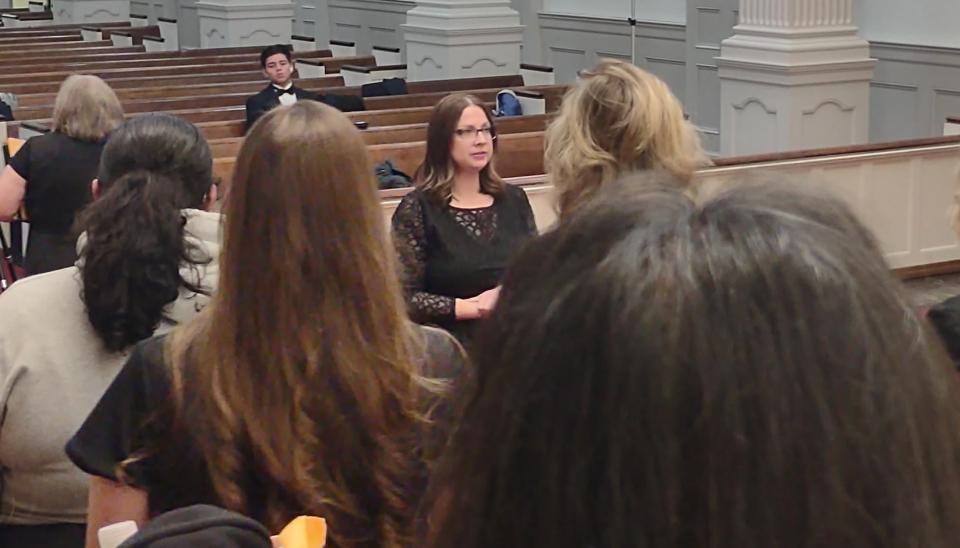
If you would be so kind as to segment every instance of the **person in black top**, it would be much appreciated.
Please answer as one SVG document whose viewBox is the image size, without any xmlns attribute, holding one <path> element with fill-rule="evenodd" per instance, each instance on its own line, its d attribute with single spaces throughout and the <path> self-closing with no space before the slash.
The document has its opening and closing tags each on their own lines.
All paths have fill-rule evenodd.
<svg viewBox="0 0 960 548">
<path fill-rule="evenodd" d="M 259 118 L 268 111 L 278 106 L 293 104 L 302 99 L 319 100 L 319 95 L 295 86 L 293 82 L 293 73 L 295 69 L 293 60 L 292 49 L 291 45 L 277 44 L 266 47 L 260 54 L 260 62 L 264 75 L 272 82 L 261 91 L 246 100 L 246 127 L 248 131 Z"/>
<path fill-rule="evenodd" d="M 55 101 L 52 132 L 29 139 L 14 156 L 0 175 L 0 220 L 11 221 L 23 204 L 30 223 L 29 239 L 24 267 L 28 274 L 35 274 L 72 266 L 76 259 L 76 239 L 72 229 L 76 213 L 92 200 L 91 185 L 97 174 L 101 154 L 107 135 L 123 121 L 122 106 L 112 89 L 98 77 L 90 75 L 72 75 L 63 82 Z"/>
<path fill-rule="evenodd" d="M 404 197 L 392 216 L 392 227 L 404 271 L 409 310 L 414 321 L 444 327 L 465 343 L 475 322 L 487 314 L 495 304 L 503 271 L 514 252 L 537 232 L 532 210 L 524 191 L 503 181 L 497 174 L 493 164 L 496 136 L 493 119 L 475 96 L 452 93 L 437 104 L 428 126 L 426 156 L 415 175 L 416 189 Z"/>
<path fill-rule="evenodd" d="M 300 514 L 323 516 L 330 524 L 330 546 L 406 546 L 414 531 L 414 515 L 432 458 L 444 444 L 453 408 L 445 394 L 463 367 L 463 351 L 449 333 L 409 322 L 363 139 L 346 116 L 321 103 L 308 101 L 270 111 L 251 131 L 240 152 L 226 205 L 219 288 L 197 319 L 176 328 L 166 339 L 154 339 L 139 345 L 66 449 L 71 460 L 92 477 L 87 538 L 104 524 L 129 519 L 143 520 L 176 508 L 207 502 L 250 516 L 275 532 Z M 269 176 L 283 181 L 283 185 L 262 185 Z"/>
</svg>

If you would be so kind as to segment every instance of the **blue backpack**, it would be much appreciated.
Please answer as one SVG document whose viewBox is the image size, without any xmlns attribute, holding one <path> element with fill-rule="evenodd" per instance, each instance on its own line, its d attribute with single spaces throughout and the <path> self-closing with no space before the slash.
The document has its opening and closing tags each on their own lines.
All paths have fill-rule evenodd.
<svg viewBox="0 0 960 548">
<path fill-rule="evenodd" d="M 523 114 L 521 104 L 514 91 L 510 90 L 500 90 L 496 97 L 496 108 L 494 112 L 494 116 L 498 117 L 515 116 L 519 116 Z"/>
</svg>

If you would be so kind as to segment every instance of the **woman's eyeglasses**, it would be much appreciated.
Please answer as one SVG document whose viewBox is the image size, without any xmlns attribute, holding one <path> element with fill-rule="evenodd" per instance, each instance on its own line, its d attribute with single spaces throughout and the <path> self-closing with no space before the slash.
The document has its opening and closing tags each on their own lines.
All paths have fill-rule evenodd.
<svg viewBox="0 0 960 548">
<path fill-rule="evenodd" d="M 496 131 L 493 127 L 484 127 L 478 128 L 468 127 L 466 128 L 457 128 L 454 132 L 457 138 L 464 139 L 475 139 L 481 135 L 481 134 L 493 140 L 497 138 Z"/>
</svg>

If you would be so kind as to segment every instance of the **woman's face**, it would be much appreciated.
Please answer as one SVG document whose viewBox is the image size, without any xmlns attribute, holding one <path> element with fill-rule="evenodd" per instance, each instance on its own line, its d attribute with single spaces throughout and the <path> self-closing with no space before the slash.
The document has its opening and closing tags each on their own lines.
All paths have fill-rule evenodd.
<svg viewBox="0 0 960 548">
<path fill-rule="evenodd" d="M 455 128 L 451 143 L 451 157 L 458 171 L 481 171 L 491 160 L 493 153 L 493 142 L 495 138 L 492 127 L 482 107 L 474 104 L 464 109 Z"/>
</svg>

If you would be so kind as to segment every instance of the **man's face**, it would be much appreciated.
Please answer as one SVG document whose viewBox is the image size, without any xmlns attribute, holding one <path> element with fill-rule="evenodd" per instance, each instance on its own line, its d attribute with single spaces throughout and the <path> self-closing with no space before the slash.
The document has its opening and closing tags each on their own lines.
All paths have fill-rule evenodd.
<svg viewBox="0 0 960 548">
<path fill-rule="evenodd" d="M 293 68 L 292 64 L 283 53 L 277 53 L 267 58 L 264 68 L 264 74 L 274 84 L 281 87 L 285 87 L 292 79 Z"/>
</svg>

